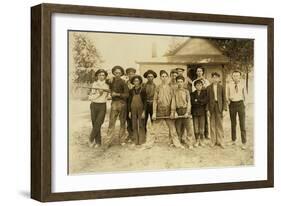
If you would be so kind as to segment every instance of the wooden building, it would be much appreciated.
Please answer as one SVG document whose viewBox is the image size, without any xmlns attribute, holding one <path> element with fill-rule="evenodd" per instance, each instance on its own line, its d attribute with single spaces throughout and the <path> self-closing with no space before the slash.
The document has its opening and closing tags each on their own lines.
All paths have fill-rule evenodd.
<svg viewBox="0 0 281 206">
<path fill-rule="evenodd" d="M 163 69 L 169 72 L 173 69 L 180 67 L 186 69 L 186 76 L 187 76 L 194 80 L 195 76 L 195 69 L 199 66 L 203 66 L 205 69 L 205 77 L 210 80 L 211 76 L 211 73 L 215 71 L 221 74 L 221 80 L 223 84 L 225 84 L 228 71 L 227 66 L 228 68 L 229 58 L 222 54 L 222 53 L 212 42 L 205 38 L 192 38 L 194 37 L 188 39 L 182 44 L 174 50 L 167 54 L 163 56 L 159 57 L 154 57 L 154 55 L 149 59 L 141 60 L 136 62 L 139 66 L 139 71 L 142 75 L 146 70 L 151 69 L 155 71 L 159 74 L 159 70 Z M 159 84 L 159 76 L 156 80 Z"/>
</svg>

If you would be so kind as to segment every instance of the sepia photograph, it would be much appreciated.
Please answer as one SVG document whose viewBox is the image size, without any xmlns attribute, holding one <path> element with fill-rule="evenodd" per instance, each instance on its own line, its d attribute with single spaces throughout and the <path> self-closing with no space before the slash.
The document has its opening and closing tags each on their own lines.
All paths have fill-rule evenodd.
<svg viewBox="0 0 281 206">
<path fill-rule="evenodd" d="M 174 11 L 76 5 L 40 4 L 31 8 L 31 181 L 31 197 L 42 202 L 156 195 L 263 188 L 274 187 L 274 18 L 204 13 L 182 12 Z"/>
<path fill-rule="evenodd" d="M 255 140 L 254 131 L 254 84 L 255 80 L 254 69 L 254 39 L 234 38 L 225 38 L 147 34 L 68 30 L 68 175 L 76 175 L 102 173 L 151 171 L 240 167 L 254 166 L 254 145 Z"/>
</svg>

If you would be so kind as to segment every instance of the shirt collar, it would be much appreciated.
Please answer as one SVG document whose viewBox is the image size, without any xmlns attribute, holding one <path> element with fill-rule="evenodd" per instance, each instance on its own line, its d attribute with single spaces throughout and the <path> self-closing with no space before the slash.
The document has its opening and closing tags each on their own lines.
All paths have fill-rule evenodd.
<svg viewBox="0 0 281 206">
<path fill-rule="evenodd" d="M 104 84 L 105 82 L 105 80 L 102 81 L 98 80 L 97 79 L 97 83 L 99 83 Z"/>
<path fill-rule="evenodd" d="M 240 84 L 241 82 L 241 80 L 240 80 L 236 83 L 235 83 L 234 79 L 233 82 L 232 80 L 233 84 Z"/>
<path fill-rule="evenodd" d="M 153 80 L 152 82 L 147 81 L 146 84 L 153 85 L 154 84 Z"/>
<path fill-rule="evenodd" d="M 138 88 L 136 88 L 135 86 L 133 87 L 136 92 L 137 90 L 137 92 L 141 90 L 142 87 L 141 86 Z"/>
</svg>

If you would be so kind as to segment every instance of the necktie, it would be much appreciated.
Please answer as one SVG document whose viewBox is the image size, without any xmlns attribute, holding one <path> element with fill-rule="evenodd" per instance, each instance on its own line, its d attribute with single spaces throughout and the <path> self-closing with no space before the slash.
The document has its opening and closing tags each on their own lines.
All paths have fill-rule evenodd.
<svg viewBox="0 0 281 206">
<path fill-rule="evenodd" d="M 238 92 L 238 85 L 239 84 L 235 83 L 235 90 L 237 94 Z"/>
</svg>

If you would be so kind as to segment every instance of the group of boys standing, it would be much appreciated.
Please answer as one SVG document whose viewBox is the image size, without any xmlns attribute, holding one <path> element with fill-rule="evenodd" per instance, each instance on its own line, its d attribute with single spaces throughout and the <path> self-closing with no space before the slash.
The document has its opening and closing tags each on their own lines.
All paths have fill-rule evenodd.
<svg viewBox="0 0 281 206">
<path fill-rule="evenodd" d="M 158 86 L 153 82 L 157 75 L 153 70 L 147 70 L 142 76 L 148 80 L 144 83 L 141 75 L 136 75 L 136 71 L 133 67 L 125 70 L 120 66 L 114 66 L 112 69 L 113 78 L 108 78 L 108 72 L 102 69 L 97 70 L 95 74 L 97 80 L 93 83 L 89 97 L 91 101 L 90 110 L 91 108 L 92 131 L 89 140 L 89 147 L 98 147 L 102 145 L 101 128 L 104 121 L 106 112 L 106 103 L 111 95 L 111 107 L 107 137 L 103 144 L 107 148 L 111 146 L 115 137 L 115 125 L 118 117 L 120 121 L 120 127 L 118 135 L 118 142 L 122 145 L 128 144 L 139 145 L 144 149 L 152 148 L 159 132 L 159 126 L 163 121 L 167 125 L 169 132 L 169 144 L 179 148 L 205 147 L 207 142 L 206 139 L 210 139 L 210 147 L 218 146 L 224 149 L 223 117 L 228 104 L 231 123 L 231 130 L 232 144 L 236 145 L 236 117 L 238 113 L 240 126 L 242 143 L 242 149 L 246 149 L 245 108 L 245 102 L 246 92 L 244 86 L 241 81 L 241 71 L 233 71 L 232 76 L 233 82 L 229 84 L 226 90 L 220 83 L 220 74 L 216 72 L 211 73 L 212 79 L 211 84 L 204 76 L 204 68 L 200 67 L 196 68 L 197 79 L 192 80 L 183 76 L 184 69 L 180 68 L 173 69 L 169 74 L 164 70 L 160 70 L 160 78 L 161 82 Z M 152 123 L 149 131 L 147 127 L 149 117 Z M 128 79 L 125 80 L 121 77 L 126 73 Z M 193 141 L 193 133 L 195 137 L 195 144 Z M 127 126 L 127 135 L 126 134 L 126 124 Z"/>
</svg>

